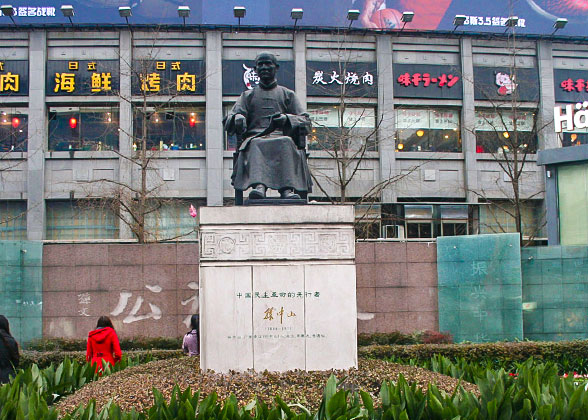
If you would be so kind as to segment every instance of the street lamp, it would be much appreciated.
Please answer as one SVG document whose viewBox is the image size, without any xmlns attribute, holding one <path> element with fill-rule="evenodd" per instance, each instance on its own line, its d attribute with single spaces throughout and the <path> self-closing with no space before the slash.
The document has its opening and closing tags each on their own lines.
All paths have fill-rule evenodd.
<svg viewBox="0 0 588 420">
<path fill-rule="evenodd" d="M 560 29 L 562 29 L 567 25 L 568 21 L 566 18 L 557 18 L 553 25 L 554 29 L 552 35 Z"/>
<path fill-rule="evenodd" d="M 297 23 L 298 20 L 303 18 L 303 9 L 299 8 L 293 8 L 291 11 L 291 18 L 296 21 L 295 22 L 294 25 L 294 29 L 296 29 Z"/>
<path fill-rule="evenodd" d="M 400 31 L 401 32 L 403 31 L 407 23 L 409 23 L 413 21 L 414 16 L 414 12 L 410 11 L 405 11 L 402 13 L 401 20 L 403 23 L 403 25 Z"/>
<path fill-rule="evenodd" d="M 13 17 L 15 13 L 15 10 L 13 6 L 11 5 L 2 5 L 1 4 L 0 9 L 3 15 L 10 17 L 10 18 L 14 25 L 16 25 L 16 22 L 15 22 Z"/>
<path fill-rule="evenodd" d="M 60 9 L 64 17 L 67 17 L 69 20 L 71 25 L 73 26 L 73 24 L 72 17 L 75 15 L 73 6 L 71 5 L 62 5 Z"/>
<path fill-rule="evenodd" d="M 124 17 L 128 26 L 129 22 L 128 18 L 132 16 L 131 6 L 121 6 L 118 8 L 120 17 Z"/>
<path fill-rule="evenodd" d="M 359 10 L 355 9 L 349 9 L 347 15 L 347 19 L 350 21 L 348 30 L 349 29 L 351 28 L 353 22 L 359 18 L 360 12 Z"/>
<path fill-rule="evenodd" d="M 466 15 L 456 15 L 453 21 L 454 29 L 452 32 L 456 32 L 455 31 L 459 26 L 463 26 L 467 17 Z"/>
<path fill-rule="evenodd" d="M 186 23 L 186 17 L 187 19 L 190 15 L 190 7 L 188 6 L 178 6 L 177 10 L 178 14 L 178 16 L 182 18 L 183 20 L 183 24 L 185 27 Z"/>
<path fill-rule="evenodd" d="M 238 27 L 240 30 L 240 23 L 241 19 L 245 17 L 246 13 L 246 8 L 243 6 L 235 6 L 233 10 L 235 19 L 236 18 L 238 18 Z"/>
</svg>

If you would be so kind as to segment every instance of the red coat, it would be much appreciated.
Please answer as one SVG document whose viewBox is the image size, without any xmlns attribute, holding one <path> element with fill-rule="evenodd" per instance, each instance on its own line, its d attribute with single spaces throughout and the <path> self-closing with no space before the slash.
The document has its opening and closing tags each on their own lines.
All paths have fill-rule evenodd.
<svg viewBox="0 0 588 420">
<path fill-rule="evenodd" d="M 88 335 L 86 359 L 89 362 L 97 364 L 96 371 L 101 370 L 102 368 L 102 360 L 105 360 L 112 365 L 121 360 L 122 354 L 120 347 L 118 338 L 114 329 L 109 327 L 104 327 L 91 331 Z"/>
</svg>

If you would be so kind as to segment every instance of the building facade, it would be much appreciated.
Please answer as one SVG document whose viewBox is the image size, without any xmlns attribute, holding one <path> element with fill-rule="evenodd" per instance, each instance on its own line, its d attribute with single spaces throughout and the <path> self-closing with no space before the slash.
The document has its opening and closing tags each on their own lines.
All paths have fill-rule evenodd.
<svg viewBox="0 0 588 420">
<path fill-rule="evenodd" d="M 241 92 L 257 83 L 252 61 L 261 49 L 275 53 L 280 63 L 278 82 L 295 90 L 313 120 L 313 133 L 308 137 L 309 165 L 316 181 L 310 200 L 324 201 L 344 199 L 357 202 L 358 221 L 369 225 L 367 237 L 433 238 L 440 235 L 513 231 L 513 181 L 517 182 L 523 203 L 523 236 L 545 237 L 542 228 L 545 183 L 543 169 L 536 164 L 537 150 L 588 143 L 586 127 L 554 132 L 554 107 L 584 100 L 588 78 L 583 75 L 588 65 L 588 43 L 552 38 L 535 39 L 508 32 L 503 36 L 463 35 L 456 33 L 394 33 L 277 29 L 269 30 L 165 27 L 73 27 L 6 29 L 0 32 L 0 220 L 0 239 L 57 240 L 88 239 L 133 239 L 135 234 L 106 203 L 123 190 L 139 201 L 144 190 L 146 200 L 164 199 L 146 218 L 156 238 L 193 238 L 193 224 L 187 207 L 231 205 L 234 194 L 230 181 L 234 142 L 223 133 L 222 118 Z M 513 159 L 517 160 L 515 179 L 511 172 Z"/>
</svg>

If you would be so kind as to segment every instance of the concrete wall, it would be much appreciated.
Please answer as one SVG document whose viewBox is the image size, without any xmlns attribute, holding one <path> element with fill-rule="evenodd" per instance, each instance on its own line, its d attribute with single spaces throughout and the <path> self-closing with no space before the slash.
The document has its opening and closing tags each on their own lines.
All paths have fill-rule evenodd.
<svg viewBox="0 0 588 420">
<path fill-rule="evenodd" d="M 43 250 L 43 337 L 84 337 L 94 328 L 98 317 L 102 315 L 110 315 L 120 336 L 181 336 L 187 328 L 184 322 L 191 314 L 198 311 L 198 244 L 180 243 L 176 244 L 47 244 Z M 426 330 L 438 330 L 436 248 L 434 243 L 361 242 L 356 245 L 357 278 L 358 328 L 359 333 Z"/>
</svg>

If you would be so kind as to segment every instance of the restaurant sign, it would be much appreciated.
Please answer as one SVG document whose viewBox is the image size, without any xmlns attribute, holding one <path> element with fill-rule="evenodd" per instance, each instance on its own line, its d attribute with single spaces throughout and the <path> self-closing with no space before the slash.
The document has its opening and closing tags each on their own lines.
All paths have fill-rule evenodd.
<svg viewBox="0 0 588 420">
<path fill-rule="evenodd" d="M 29 83 L 28 77 L 29 69 L 29 64 L 27 60 L 8 60 L 4 61 L 0 61 L 0 96 L 24 96 L 28 95 Z"/>
<path fill-rule="evenodd" d="M 47 62 L 46 87 L 46 94 L 49 96 L 68 96 L 91 95 L 111 95 L 119 91 L 119 64 L 118 60 L 51 60 Z"/>
<path fill-rule="evenodd" d="M 205 95 L 205 65 L 203 60 L 133 60 L 132 89 L 133 95 L 146 95 L 150 96 L 159 94 L 164 95 Z"/>
</svg>

